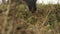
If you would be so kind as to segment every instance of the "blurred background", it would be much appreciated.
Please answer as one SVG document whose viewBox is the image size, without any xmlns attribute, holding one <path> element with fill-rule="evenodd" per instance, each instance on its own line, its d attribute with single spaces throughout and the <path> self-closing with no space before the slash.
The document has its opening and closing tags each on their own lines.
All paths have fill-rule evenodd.
<svg viewBox="0 0 60 34">
<path fill-rule="evenodd" d="M 50 4 L 48 3 L 55 4 L 60 3 L 60 0 L 37 0 L 37 4 L 41 4 L 39 3 L 46 4 Z M 2 2 L 2 0 L 0 0 L 0 5 Z M 8 0 L 6 0 L 6 1 L 7 1 Z"/>
</svg>

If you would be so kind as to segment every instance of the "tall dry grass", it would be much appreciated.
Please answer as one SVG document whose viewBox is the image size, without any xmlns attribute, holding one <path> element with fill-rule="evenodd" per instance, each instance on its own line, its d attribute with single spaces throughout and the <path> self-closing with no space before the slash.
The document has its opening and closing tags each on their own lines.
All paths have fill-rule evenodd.
<svg viewBox="0 0 60 34">
<path fill-rule="evenodd" d="M 13 18 L 13 14 L 15 13 L 15 17 L 17 18 L 18 24 L 15 20 L 16 24 L 16 27 L 15 34 L 60 34 L 60 5 L 56 4 L 57 5 L 48 4 L 50 5 L 37 5 L 37 13 L 32 13 L 29 11 L 25 11 L 25 6 L 24 5 L 20 5 L 16 6 L 16 10 L 12 9 L 14 8 L 12 6 L 11 9 L 8 15 L 8 22 L 5 28 L 5 32 L 10 32 L 10 34 L 13 34 L 13 24 L 10 23 L 13 23 L 14 19 Z M 5 12 L 6 8 L 6 5 L 0 5 L 1 7 L 0 8 L 2 11 L 1 15 L 0 13 L 1 17 L 0 18 L 4 17 L 2 16 L 3 14 L 3 12 Z M 0 29 L 1 31 L 3 27 L 2 26 L 4 24 L 3 21 L 1 22 L 0 20 L 0 24 L 2 25 L 0 25 L 1 29 Z M 0 19 L 2 20 L 4 19 Z M 11 29 L 12 27 L 12 31 Z M 15 11 L 16 12 L 14 12 L 14 11 Z M 4 10 L 4 11 L 3 11 L 3 10 Z"/>
</svg>

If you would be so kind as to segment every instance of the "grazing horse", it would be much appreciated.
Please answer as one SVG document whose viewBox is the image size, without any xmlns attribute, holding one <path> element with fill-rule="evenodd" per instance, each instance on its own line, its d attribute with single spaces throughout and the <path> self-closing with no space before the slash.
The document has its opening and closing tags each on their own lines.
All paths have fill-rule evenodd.
<svg viewBox="0 0 60 34">
<path fill-rule="evenodd" d="M 29 11 L 35 12 L 37 8 L 36 5 L 37 0 L 11 0 L 11 4 L 12 3 L 14 2 L 18 5 L 22 3 L 26 5 L 28 7 Z"/>
<path fill-rule="evenodd" d="M 36 1 L 38 0 L 24 0 L 29 9 L 29 11 L 34 11 L 32 12 L 36 11 Z"/>
</svg>

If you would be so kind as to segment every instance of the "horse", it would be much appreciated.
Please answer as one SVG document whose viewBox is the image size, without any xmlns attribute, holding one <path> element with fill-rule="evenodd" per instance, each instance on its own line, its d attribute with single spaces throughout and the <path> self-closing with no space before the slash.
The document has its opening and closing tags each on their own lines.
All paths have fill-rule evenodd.
<svg viewBox="0 0 60 34">
<path fill-rule="evenodd" d="M 22 3 L 26 5 L 28 7 L 29 11 L 35 12 L 37 9 L 36 4 L 37 0 L 11 0 L 12 4 L 14 2 L 17 4 L 21 4 Z"/>
</svg>

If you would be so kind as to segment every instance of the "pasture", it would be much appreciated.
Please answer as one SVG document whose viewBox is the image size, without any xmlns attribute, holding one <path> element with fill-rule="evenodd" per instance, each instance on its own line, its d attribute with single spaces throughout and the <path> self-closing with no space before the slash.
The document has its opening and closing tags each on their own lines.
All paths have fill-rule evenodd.
<svg viewBox="0 0 60 34">
<path fill-rule="evenodd" d="M 7 18 L 9 19 L 7 21 L 9 22 L 7 24 L 5 28 L 5 34 L 6 34 L 6 32 L 9 32 L 10 31 L 10 34 L 12 34 L 13 31 L 13 25 L 12 24 L 13 24 L 13 22 L 16 22 L 17 25 L 15 26 L 16 27 L 15 34 L 60 34 L 60 5 L 59 4 L 55 4 L 55 5 L 49 4 L 49 5 L 42 5 L 42 4 L 37 5 L 37 11 L 34 13 L 31 12 L 31 11 L 27 11 L 25 7 L 23 4 L 16 6 L 16 10 L 12 6 L 9 12 L 8 17 Z M 7 5 L 0 5 L 0 34 L 2 29 L 3 29 L 3 26 L 2 26 L 4 24 L 4 13 L 5 13 L 7 7 Z M 6 16 L 6 15 L 5 15 Z M 15 17 L 15 18 L 14 17 Z M 13 19 L 14 18 L 14 19 Z M 17 21 L 17 22 L 16 21 Z M 12 23 L 12 24 L 11 23 Z M 10 29 L 10 30 L 9 30 Z"/>
</svg>

